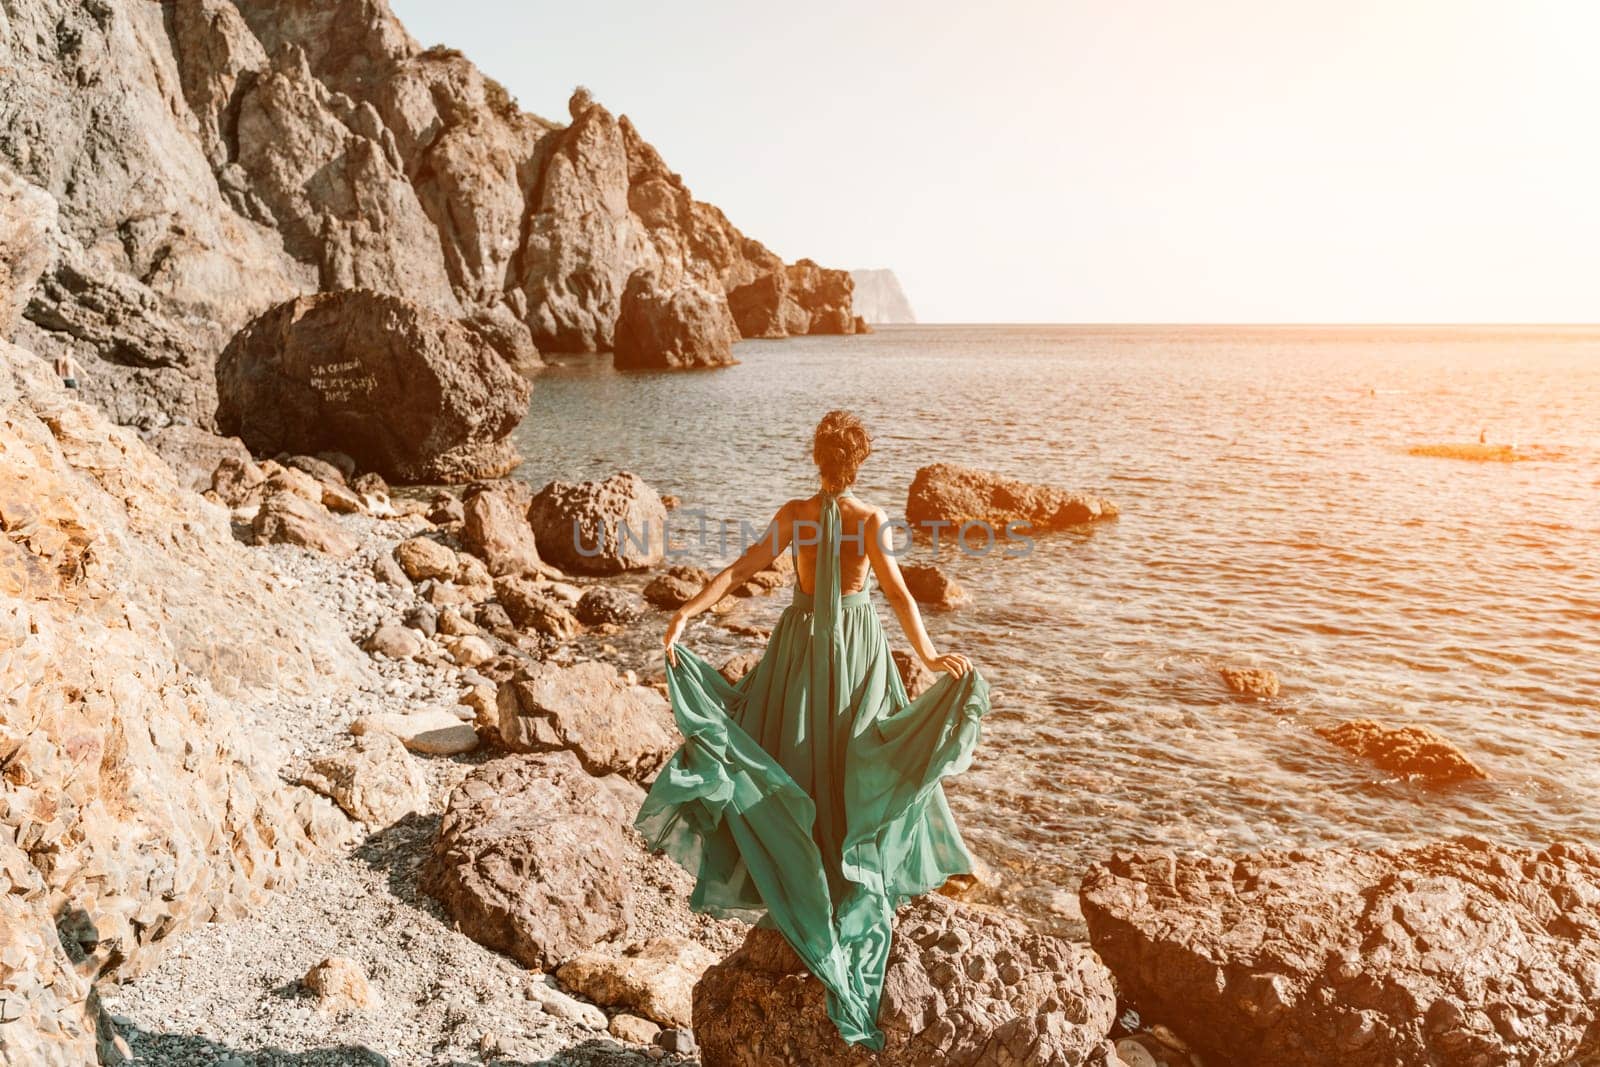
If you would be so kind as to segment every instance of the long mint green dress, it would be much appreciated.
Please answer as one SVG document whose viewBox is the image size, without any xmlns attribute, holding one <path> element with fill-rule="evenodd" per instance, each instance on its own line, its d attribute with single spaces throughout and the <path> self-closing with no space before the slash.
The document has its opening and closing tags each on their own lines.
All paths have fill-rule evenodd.
<svg viewBox="0 0 1600 1067">
<path fill-rule="evenodd" d="M 845 1040 L 881 1050 L 884 1038 L 876 1023 L 895 911 L 900 904 L 972 868 L 946 800 L 940 780 L 969 766 L 989 704 L 988 685 L 974 670 L 959 679 L 947 674 L 914 701 L 908 699 L 867 588 L 841 598 L 838 559 L 840 514 L 837 497 L 823 494 L 814 594 L 799 591 L 776 625 L 761 662 L 733 686 L 711 665 L 680 645 L 667 673 L 671 706 L 685 742 L 658 775 L 635 821 L 652 849 L 668 852 L 698 879 L 690 904 L 695 910 L 775 926 L 826 988 L 829 1014 Z"/>
</svg>

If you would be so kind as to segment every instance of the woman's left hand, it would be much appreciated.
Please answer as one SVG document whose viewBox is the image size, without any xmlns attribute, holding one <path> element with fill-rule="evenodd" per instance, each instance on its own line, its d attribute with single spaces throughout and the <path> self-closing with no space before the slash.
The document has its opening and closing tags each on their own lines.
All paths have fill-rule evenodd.
<svg viewBox="0 0 1600 1067">
<path fill-rule="evenodd" d="M 684 632 L 688 620 L 680 613 L 674 613 L 668 627 L 663 640 L 668 661 L 674 668 L 677 664 L 675 645 Z"/>
</svg>

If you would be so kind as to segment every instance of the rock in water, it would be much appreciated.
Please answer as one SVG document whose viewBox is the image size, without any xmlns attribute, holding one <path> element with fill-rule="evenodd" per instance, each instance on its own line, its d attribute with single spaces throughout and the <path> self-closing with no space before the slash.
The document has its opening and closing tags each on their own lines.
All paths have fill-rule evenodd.
<svg viewBox="0 0 1600 1067">
<path fill-rule="evenodd" d="M 854 287 L 852 303 L 855 311 L 869 324 L 910 324 L 916 322 L 915 314 L 894 272 L 887 269 L 856 269 L 850 271 Z"/>
<path fill-rule="evenodd" d="M 601 482 L 570 483 L 558 480 L 545 486 L 533 499 L 527 513 L 542 555 L 565 571 L 601 575 L 646 568 L 664 559 L 666 512 L 657 493 L 636 474 L 620 472 Z"/>
<path fill-rule="evenodd" d="M 1218 668 L 1220 677 L 1229 690 L 1238 695 L 1264 699 L 1277 697 L 1280 692 L 1280 682 L 1276 673 L 1270 669 L 1260 668 L 1250 668 L 1225 665 Z"/>
<path fill-rule="evenodd" d="M 0 672 L 6 688 L 0 703 L 0 1035 L 0 1059 L 30 1064 L 93 1063 L 99 1012 L 89 982 L 134 978 L 154 965 L 171 934 L 245 913 L 271 891 L 292 884 L 323 839 L 313 816 L 331 806 L 281 779 L 271 745 L 244 726 L 229 696 L 252 690 L 314 694 L 372 682 L 337 622 L 282 588 L 232 535 L 224 513 L 181 490 L 170 468 L 143 443 L 61 389 L 49 367 L 31 354 L 0 341 Z"/>
<path fill-rule="evenodd" d="M 932 524 L 950 524 L 941 528 L 942 540 L 954 540 L 960 526 L 969 522 L 987 524 L 998 538 L 1003 536 L 1008 523 L 1022 524 L 1022 534 L 1055 531 L 1118 516 L 1118 509 L 1110 502 L 1084 494 L 1027 483 L 988 472 L 951 464 L 936 464 L 918 469 L 908 493 L 905 517 L 919 536 L 928 533 Z"/>
<path fill-rule="evenodd" d="M 635 621 L 644 613 L 645 605 L 639 596 L 629 591 L 602 586 L 591 586 L 583 592 L 576 606 L 576 614 L 583 623 L 590 625 L 623 625 Z"/>
<path fill-rule="evenodd" d="M 911 652 L 895 648 L 891 654 L 908 696 L 912 699 L 918 697 L 938 680 L 938 675 L 926 666 Z"/>
<path fill-rule="evenodd" d="M 1456 746 L 1431 730 L 1418 726 L 1392 727 L 1370 720 L 1353 720 L 1334 727 L 1317 729 L 1317 733 L 1337 746 L 1390 772 L 1439 784 L 1489 778 L 1488 774 Z"/>
<path fill-rule="evenodd" d="M 1163 1021 L 1208 1059 L 1247 1067 L 1390 1067 L 1395 1064 L 1558 1066 L 1597 1046 L 1600 1024 L 1600 850 L 1560 844 L 1540 852 L 1516 850 L 1465 838 L 1412 849 L 1293 851 L 1214 857 L 1150 854 L 1118 857 L 1089 869 L 1080 894 L 1093 945 L 1116 974 L 1124 999 L 1147 1019 Z"/>
<path fill-rule="evenodd" d="M 526 413 L 530 385 L 476 335 L 457 322 L 399 297 L 352 289 L 283 302 L 250 322 L 225 348 L 217 362 L 217 422 L 223 433 L 236 434 L 257 453 L 341 451 L 393 482 L 457 482 L 503 475 L 520 461 L 506 437 Z"/>
<path fill-rule="evenodd" d="M 607 940 L 626 936 L 632 923 L 633 897 L 624 857 L 633 813 L 620 791 L 589 775 L 570 751 L 501 759 L 476 770 L 452 793 L 423 878 L 423 889 L 439 900 L 469 937 L 535 968 L 549 969 Z"/>
<path fill-rule="evenodd" d="M 668 703 L 652 688 L 633 684 L 608 663 L 591 660 L 568 667 L 533 662 L 500 686 L 498 700 L 500 740 L 508 750 L 523 751 L 572 750 L 590 773 L 600 775 L 616 773 L 641 782 L 649 780 L 682 741 L 676 733 Z"/>
<path fill-rule="evenodd" d="M 935 564 L 904 564 L 901 569 L 908 591 L 919 604 L 939 610 L 952 610 L 967 603 L 970 598 L 963 588 Z"/>
<path fill-rule="evenodd" d="M 897 916 L 879 1019 L 887 1044 L 879 1056 L 844 1043 L 826 1014 L 824 990 L 777 931 L 754 928 L 741 948 L 706 972 L 694 991 L 694 1034 L 707 1067 L 767 1067 L 844 1065 L 994 1067 L 1115 1063 L 1107 1036 L 1116 1012 L 1110 973 L 1089 950 L 1064 940 L 1031 933 L 1018 922 L 993 912 L 968 908 L 939 896 L 924 896 L 903 907 Z"/>
<path fill-rule="evenodd" d="M 651 272 L 639 271 L 630 278 L 623 296 L 614 342 L 615 366 L 628 369 L 716 367 L 733 363 L 732 344 L 741 337 L 724 295 L 690 283 L 664 290 Z"/>
</svg>

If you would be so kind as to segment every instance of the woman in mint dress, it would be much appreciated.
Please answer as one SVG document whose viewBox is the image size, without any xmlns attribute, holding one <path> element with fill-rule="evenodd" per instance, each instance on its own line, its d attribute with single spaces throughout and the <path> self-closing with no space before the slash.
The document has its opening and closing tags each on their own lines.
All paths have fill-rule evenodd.
<svg viewBox="0 0 1600 1067">
<path fill-rule="evenodd" d="M 677 611 L 666 634 L 669 698 L 685 742 L 657 777 L 635 821 L 651 847 L 671 854 L 698 879 L 690 905 L 700 912 L 761 922 L 779 929 L 827 991 L 829 1013 L 844 1039 L 879 1050 L 884 1040 L 876 1022 L 895 909 L 972 867 L 948 806 L 940 780 L 968 767 L 988 705 L 988 685 L 962 656 L 937 654 L 899 572 L 886 514 L 855 499 L 848 490 L 871 448 L 868 434 L 852 415 L 829 412 L 816 429 L 813 452 L 823 487 L 814 497 L 787 502 L 767 535 Z M 796 554 L 795 595 L 772 633 L 762 661 L 733 686 L 711 665 L 677 642 L 687 622 L 787 551 Z M 908 699 L 868 591 L 875 575 L 918 657 L 942 677 L 915 701 Z"/>
</svg>

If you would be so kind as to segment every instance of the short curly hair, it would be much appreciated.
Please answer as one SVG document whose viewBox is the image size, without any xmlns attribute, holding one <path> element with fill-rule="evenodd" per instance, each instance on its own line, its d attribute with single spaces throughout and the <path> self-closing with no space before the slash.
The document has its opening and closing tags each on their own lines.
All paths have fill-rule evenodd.
<svg viewBox="0 0 1600 1067">
<path fill-rule="evenodd" d="M 815 429 L 813 444 L 813 458 L 818 468 L 823 488 L 830 493 L 839 493 L 853 484 L 860 468 L 871 452 L 871 438 L 863 423 L 854 415 L 844 410 L 833 410 L 824 415 Z"/>
</svg>

